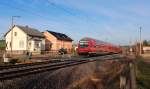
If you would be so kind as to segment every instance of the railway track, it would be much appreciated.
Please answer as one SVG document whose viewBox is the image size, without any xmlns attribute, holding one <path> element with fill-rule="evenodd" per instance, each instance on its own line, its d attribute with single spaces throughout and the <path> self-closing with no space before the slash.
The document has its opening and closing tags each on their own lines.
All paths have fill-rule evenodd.
<svg viewBox="0 0 150 89">
<path fill-rule="evenodd" d="M 0 66 L 0 70 L 9 69 L 21 67 L 31 66 L 45 64 L 52 63 L 61 62 L 61 60 L 50 60 L 52 61 L 39 62 L 33 63 L 19 64 L 6 65 Z"/>
<path fill-rule="evenodd" d="M 65 60 L 59 60 L 61 59 L 47 61 L 43 62 L 30 63 L 24 64 L 18 64 L 6 65 L 0 66 L 0 70 L 9 69 L 16 68 L 20 67 L 19 68 L 23 67 L 32 66 L 39 65 L 52 63 L 56 63 L 64 61 L 72 61 L 76 60 L 74 61 L 79 60 L 91 60 L 99 58 L 100 57 L 77 57 L 79 58 L 74 58 L 67 60 L 69 59 Z M 107 57 L 114 56 L 112 57 L 117 56 L 118 56 L 118 54 L 114 54 L 112 55 L 105 55 L 101 56 L 100 55 L 101 59 Z"/>
<path fill-rule="evenodd" d="M 81 64 L 89 62 L 93 62 L 98 60 L 98 61 L 117 59 L 122 59 L 123 57 L 123 56 L 116 54 L 112 54 L 114 55 L 109 55 L 96 57 L 86 58 L 79 58 L 75 59 L 75 58 L 71 60 L 66 60 L 62 61 L 58 60 L 46 62 L 37 63 L 33 64 L 26 64 L 28 65 L 24 64 L 16 65 L 6 66 L 0 67 L 1 71 L 0 69 L 0 80 L 3 80 L 15 78 L 28 75 L 33 74 L 39 73 L 47 71 L 53 71 L 58 69 L 67 67 Z"/>
</svg>

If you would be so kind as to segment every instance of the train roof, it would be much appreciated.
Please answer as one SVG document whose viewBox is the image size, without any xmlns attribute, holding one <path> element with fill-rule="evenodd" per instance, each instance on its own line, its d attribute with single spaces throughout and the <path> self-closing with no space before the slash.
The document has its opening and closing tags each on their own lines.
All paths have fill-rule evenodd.
<svg viewBox="0 0 150 89">
<path fill-rule="evenodd" d="M 80 40 L 83 41 L 94 40 L 93 38 L 85 37 Z"/>
</svg>

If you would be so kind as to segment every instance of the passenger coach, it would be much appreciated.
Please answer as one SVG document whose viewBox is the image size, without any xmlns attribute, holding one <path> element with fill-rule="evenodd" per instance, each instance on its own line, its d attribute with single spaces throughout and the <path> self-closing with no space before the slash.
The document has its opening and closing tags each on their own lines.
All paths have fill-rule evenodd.
<svg viewBox="0 0 150 89">
<path fill-rule="evenodd" d="M 86 37 L 86 38 L 81 39 L 78 44 L 78 48 L 77 51 L 79 55 L 89 55 L 102 54 L 117 53 L 121 53 L 122 51 L 120 47 L 116 46 L 106 42 L 98 40 L 91 38 Z"/>
</svg>

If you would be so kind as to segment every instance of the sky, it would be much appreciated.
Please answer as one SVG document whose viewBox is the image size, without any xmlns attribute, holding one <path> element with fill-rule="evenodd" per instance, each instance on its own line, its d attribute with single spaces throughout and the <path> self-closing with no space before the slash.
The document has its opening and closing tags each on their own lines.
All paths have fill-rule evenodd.
<svg viewBox="0 0 150 89">
<path fill-rule="evenodd" d="M 42 32 L 46 30 L 49 30 L 64 33 L 71 37 L 74 41 L 74 42 L 78 42 L 81 38 L 86 37 L 90 37 L 105 41 L 116 44 L 122 45 L 131 44 L 135 42 L 139 41 L 139 31 L 140 25 L 142 28 L 142 39 L 145 40 L 143 39 L 149 40 L 150 38 L 150 0 L 0 0 L 0 36 L 2 36 L 8 31 L 11 26 L 11 17 L 14 16 L 22 16 L 19 18 L 15 18 L 14 20 L 14 24 L 17 25 L 21 25 L 25 26 L 27 25 L 30 27 L 36 28 Z"/>
</svg>

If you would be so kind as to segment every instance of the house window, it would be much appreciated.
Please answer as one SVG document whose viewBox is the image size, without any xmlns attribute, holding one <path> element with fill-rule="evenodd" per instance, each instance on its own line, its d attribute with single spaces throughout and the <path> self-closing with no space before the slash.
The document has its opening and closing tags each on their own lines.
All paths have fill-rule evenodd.
<svg viewBox="0 0 150 89">
<path fill-rule="evenodd" d="M 14 36 L 17 36 L 17 32 L 16 33 L 15 31 Z"/>
<path fill-rule="evenodd" d="M 24 41 L 22 39 L 19 43 L 19 47 L 22 48 L 24 47 Z"/>
</svg>

